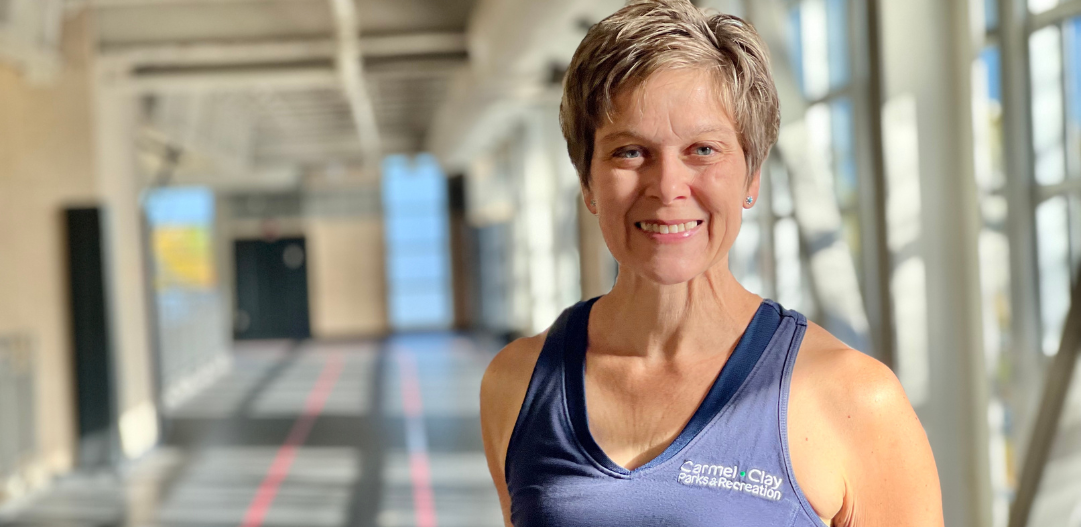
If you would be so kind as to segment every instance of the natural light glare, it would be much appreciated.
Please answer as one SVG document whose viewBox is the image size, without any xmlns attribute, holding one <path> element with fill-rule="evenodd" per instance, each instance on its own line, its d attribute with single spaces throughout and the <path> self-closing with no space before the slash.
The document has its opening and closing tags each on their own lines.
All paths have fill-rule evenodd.
<svg viewBox="0 0 1081 527">
<path fill-rule="evenodd" d="M 1046 201 L 1037 207 L 1036 214 L 1040 291 L 1040 306 L 1043 330 L 1042 339 L 1042 350 L 1047 356 L 1057 354 L 1070 298 L 1070 276 L 1068 234 L 1067 200 L 1065 196 L 1057 196 Z"/>
<path fill-rule="evenodd" d="M 802 267 L 800 257 L 799 230 L 796 221 L 791 218 L 782 218 L 774 224 L 774 256 L 776 264 L 776 285 L 778 301 L 783 305 L 792 309 L 804 309 L 804 303 L 802 281 Z"/>
<path fill-rule="evenodd" d="M 1033 145 L 1036 157 L 1036 181 L 1042 185 L 1049 185 L 1061 182 L 1065 178 L 1064 123 L 1063 73 L 1061 42 L 1061 32 L 1058 26 L 1049 26 L 1032 34 L 1030 38 L 1030 52 L 1033 126 Z"/>
<path fill-rule="evenodd" d="M 921 207 L 917 110 L 915 96 L 904 95 L 887 102 L 883 110 L 883 129 L 886 163 L 887 211 L 887 243 L 890 250 L 895 253 L 918 241 L 921 233 Z"/>
<path fill-rule="evenodd" d="M 821 99 L 830 91 L 830 74 L 827 7 L 825 0 L 802 0 L 801 5 L 801 27 L 802 39 L 804 84 L 807 98 L 811 100 Z"/>
<path fill-rule="evenodd" d="M 1055 7 L 1059 4 L 1059 0 L 1028 0 L 1028 6 L 1030 11 L 1034 14 L 1039 14 L 1047 11 Z"/>
<path fill-rule="evenodd" d="M 926 272 L 922 258 L 914 257 L 906 260 L 898 265 L 891 280 L 891 292 L 894 299 L 896 336 L 896 353 L 898 377 L 909 399 L 916 408 L 928 401 L 930 387 L 928 350 L 927 341 Z"/>
</svg>

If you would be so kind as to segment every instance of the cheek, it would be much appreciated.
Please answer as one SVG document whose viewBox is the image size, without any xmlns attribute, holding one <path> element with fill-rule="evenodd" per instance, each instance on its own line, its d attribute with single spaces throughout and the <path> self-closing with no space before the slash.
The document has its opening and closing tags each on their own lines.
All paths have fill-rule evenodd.
<svg viewBox="0 0 1081 527">
<path fill-rule="evenodd" d="M 698 184 L 691 187 L 696 199 L 702 208 L 711 214 L 727 215 L 734 212 L 742 212 L 742 198 L 741 194 L 742 188 L 725 181 L 704 179 Z"/>
<path fill-rule="evenodd" d="M 711 211 L 735 211 L 742 212 L 743 202 L 747 195 L 748 189 L 746 174 L 746 165 L 741 158 L 735 158 L 714 166 L 700 174 L 695 183 L 695 190 L 704 207 Z"/>
</svg>

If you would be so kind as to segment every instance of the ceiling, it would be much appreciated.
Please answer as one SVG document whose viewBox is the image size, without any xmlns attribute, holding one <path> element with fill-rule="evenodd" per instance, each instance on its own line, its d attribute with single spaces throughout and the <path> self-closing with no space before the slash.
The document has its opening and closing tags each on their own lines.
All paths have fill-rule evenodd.
<svg viewBox="0 0 1081 527">
<path fill-rule="evenodd" d="M 435 112 L 444 103 L 451 78 L 469 66 L 466 33 L 475 0 L 160 0 L 91 0 L 83 4 L 93 10 L 100 60 L 123 70 L 127 83 L 142 97 L 139 147 L 144 159 L 158 158 L 145 171 L 160 172 L 167 162 L 165 152 L 180 152 L 175 172 L 200 183 L 239 183 L 257 172 L 302 174 L 330 166 L 371 166 L 386 154 L 422 152 Z"/>
</svg>

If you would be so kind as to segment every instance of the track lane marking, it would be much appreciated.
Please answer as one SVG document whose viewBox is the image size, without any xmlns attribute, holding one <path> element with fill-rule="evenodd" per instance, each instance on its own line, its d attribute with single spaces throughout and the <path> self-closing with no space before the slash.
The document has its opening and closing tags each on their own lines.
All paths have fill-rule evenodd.
<svg viewBox="0 0 1081 527">
<path fill-rule="evenodd" d="M 409 453 L 410 477 L 413 490 L 414 514 L 417 527 L 437 527 L 437 517 L 434 504 L 434 497 L 431 482 L 430 460 L 428 455 L 427 434 L 424 419 L 423 405 L 416 359 L 411 351 L 399 348 L 395 353 L 398 364 L 408 455 Z"/>
<path fill-rule="evenodd" d="M 261 483 L 245 514 L 241 527 L 261 527 L 264 520 L 295 460 L 298 448 L 305 442 L 316 420 L 322 412 L 328 399 L 344 368 L 344 358 L 341 352 L 329 355 L 317 381 L 309 393 L 302 413 L 294 423 L 285 441 L 279 449 L 267 473 Z"/>
</svg>

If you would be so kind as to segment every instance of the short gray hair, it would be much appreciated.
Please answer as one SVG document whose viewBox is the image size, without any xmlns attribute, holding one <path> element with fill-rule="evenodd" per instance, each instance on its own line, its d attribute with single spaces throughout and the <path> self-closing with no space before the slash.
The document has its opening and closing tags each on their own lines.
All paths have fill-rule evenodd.
<svg viewBox="0 0 1081 527">
<path fill-rule="evenodd" d="M 584 189 L 590 186 L 590 169 L 596 130 L 612 115 L 614 98 L 624 91 L 635 88 L 658 70 L 682 68 L 703 68 L 715 72 L 720 83 L 722 104 L 733 121 L 746 157 L 749 179 L 757 172 L 777 139 L 780 123 L 779 99 L 771 73 L 768 50 L 754 28 L 739 17 L 723 14 L 708 15 L 686 0 L 632 0 L 627 6 L 591 27 L 577 49 L 568 68 L 560 110 L 560 122 L 570 156 Z"/>
</svg>

